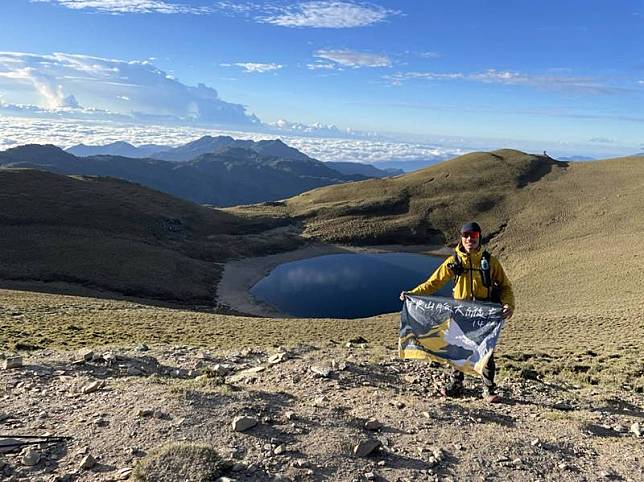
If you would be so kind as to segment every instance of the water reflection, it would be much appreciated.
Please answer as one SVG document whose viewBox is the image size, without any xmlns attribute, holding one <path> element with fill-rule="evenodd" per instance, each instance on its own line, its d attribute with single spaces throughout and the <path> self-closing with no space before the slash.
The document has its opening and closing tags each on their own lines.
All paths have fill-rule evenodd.
<svg viewBox="0 0 644 482">
<path fill-rule="evenodd" d="M 297 316 L 314 317 L 354 318 L 399 311 L 401 306 L 398 296 L 401 290 L 412 288 L 426 279 L 443 260 L 443 258 L 406 253 L 387 253 L 385 254 L 342 254 L 322 256 L 283 264 L 275 268 L 270 274 L 251 289 L 251 293 L 257 298 L 274 306 L 283 312 Z M 451 286 L 446 286 L 438 293 L 445 296 L 451 296 Z"/>
</svg>

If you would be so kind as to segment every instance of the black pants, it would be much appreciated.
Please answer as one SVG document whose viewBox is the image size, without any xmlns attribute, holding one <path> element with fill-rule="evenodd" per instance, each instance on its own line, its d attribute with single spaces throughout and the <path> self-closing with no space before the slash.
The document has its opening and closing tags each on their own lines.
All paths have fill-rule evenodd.
<svg viewBox="0 0 644 482">
<path fill-rule="evenodd" d="M 488 360 L 488 363 L 483 367 L 482 372 L 482 379 L 485 386 L 489 389 L 494 390 L 496 386 L 494 381 L 495 375 L 495 365 L 494 354 L 492 354 Z M 462 383 L 464 379 L 464 373 L 461 371 L 453 368 L 450 376 L 451 382 Z"/>
</svg>

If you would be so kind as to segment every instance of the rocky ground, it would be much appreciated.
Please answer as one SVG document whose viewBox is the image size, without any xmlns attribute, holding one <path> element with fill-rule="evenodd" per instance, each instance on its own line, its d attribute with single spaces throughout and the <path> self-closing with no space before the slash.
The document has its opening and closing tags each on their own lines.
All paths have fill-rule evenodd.
<svg viewBox="0 0 644 482">
<path fill-rule="evenodd" d="M 504 402 L 492 405 L 481 400 L 479 380 L 467 379 L 465 398 L 447 400 L 438 396 L 438 387 L 448 373 L 437 365 L 398 359 L 396 352 L 372 345 L 363 339 L 318 345 L 302 345 L 265 351 L 247 349 L 237 352 L 206 351 L 186 346 L 144 346 L 66 352 L 45 350 L 34 352 L 22 360 L 0 359 L 0 481 L 126 480 L 131 477 L 146 480 L 236 480 L 240 481 L 309 480 L 363 481 L 460 480 L 642 480 L 644 476 L 644 446 L 641 432 L 644 413 L 644 396 L 633 391 L 618 393 L 599 387 L 587 387 L 508 377 L 499 383 Z M 216 470 L 185 460 L 190 470 L 165 479 L 162 470 L 176 470 L 176 458 L 159 457 L 154 449 L 167 444 L 178 445 L 187 442 L 201 443 L 223 457 Z M 10 439 L 34 443 L 23 447 L 9 447 Z M 27 439 L 19 436 L 70 437 L 63 439 Z"/>
</svg>

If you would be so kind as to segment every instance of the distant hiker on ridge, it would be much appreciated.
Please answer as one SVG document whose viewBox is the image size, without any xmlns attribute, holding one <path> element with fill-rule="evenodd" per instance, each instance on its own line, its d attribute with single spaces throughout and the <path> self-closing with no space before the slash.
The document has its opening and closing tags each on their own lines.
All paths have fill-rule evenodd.
<svg viewBox="0 0 644 482">
<path fill-rule="evenodd" d="M 511 284 L 498 260 L 487 252 L 480 249 L 481 239 L 481 228 L 477 222 L 470 222 L 463 225 L 460 230 L 461 239 L 452 256 L 448 257 L 436 270 L 429 279 L 410 291 L 404 291 L 399 295 L 402 302 L 406 295 L 431 295 L 441 288 L 451 279 L 455 278 L 453 296 L 456 300 L 489 301 L 497 302 L 503 305 L 503 318 L 508 319 L 512 316 L 514 309 L 514 298 Z M 493 403 L 501 400 L 495 392 L 496 386 L 494 382 L 495 372 L 495 362 L 492 354 L 482 373 L 482 378 L 484 385 L 484 397 L 486 401 Z M 451 374 L 449 383 L 441 389 L 444 396 L 455 397 L 462 395 L 464 372 L 453 368 Z M 484 281 L 485 276 L 490 276 L 491 282 L 487 287 Z"/>
</svg>

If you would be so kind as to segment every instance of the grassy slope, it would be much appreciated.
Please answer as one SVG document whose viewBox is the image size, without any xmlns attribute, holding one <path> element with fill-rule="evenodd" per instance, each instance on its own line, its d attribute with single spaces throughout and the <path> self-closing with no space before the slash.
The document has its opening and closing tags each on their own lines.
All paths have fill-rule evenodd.
<svg viewBox="0 0 644 482">
<path fill-rule="evenodd" d="M 171 302 L 211 304 L 223 261 L 236 256 L 294 246 L 296 242 L 282 238 L 265 239 L 261 231 L 276 224 L 271 221 L 252 222 L 221 211 L 210 209 L 126 182 L 110 178 L 71 177 L 33 170 L 0 169 L 0 227 L 4 235 L 0 238 L 0 278 L 7 281 L 65 283 L 64 292 L 79 292 L 79 287 L 110 291 L 132 296 L 160 299 Z"/>
</svg>

